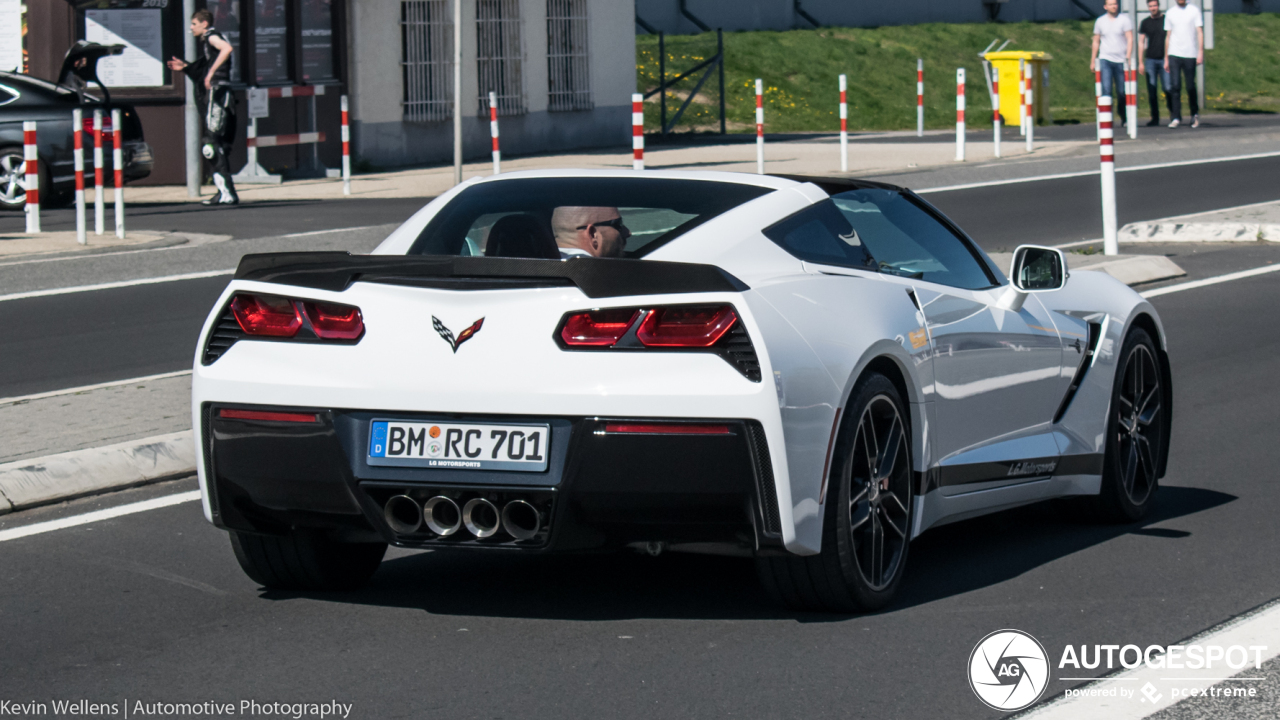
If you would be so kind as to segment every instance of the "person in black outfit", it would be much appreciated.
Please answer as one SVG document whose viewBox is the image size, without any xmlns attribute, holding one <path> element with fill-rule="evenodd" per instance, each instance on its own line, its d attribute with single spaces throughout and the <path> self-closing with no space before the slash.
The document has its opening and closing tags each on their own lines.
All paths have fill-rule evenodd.
<svg viewBox="0 0 1280 720">
<path fill-rule="evenodd" d="M 194 83 L 197 104 L 200 110 L 204 127 L 202 153 L 212 166 L 212 176 L 218 193 L 202 202 L 207 205 L 220 204 L 234 205 L 239 203 L 229 167 L 229 156 L 235 139 L 236 123 L 234 112 L 234 97 L 229 89 L 232 46 L 221 33 L 212 27 L 213 16 L 209 10 L 201 9 L 193 13 L 189 30 L 197 39 L 201 57 L 191 64 L 172 56 L 167 65 L 171 70 L 184 72 Z"/>
<path fill-rule="evenodd" d="M 1159 126 L 1160 116 L 1158 99 L 1159 91 L 1158 82 L 1163 85 L 1167 105 L 1172 116 L 1171 78 L 1169 73 L 1164 67 L 1166 30 L 1164 28 L 1164 20 L 1158 0 L 1148 0 L 1147 4 L 1150 16 L 1142 21 L 1139 26 L 1141 63 L 1138 67 L 1139 72 L 1145 74 L 1150 108 L 1151 119 L 1146 126 Z"/>
</svg>

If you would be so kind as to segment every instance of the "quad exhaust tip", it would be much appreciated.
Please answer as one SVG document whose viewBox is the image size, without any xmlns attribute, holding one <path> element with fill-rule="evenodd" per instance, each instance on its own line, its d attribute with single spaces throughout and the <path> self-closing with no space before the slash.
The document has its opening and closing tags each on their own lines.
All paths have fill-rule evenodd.
<svg viewBox="0 0 1280 720">
<path fill-rule="evenodd" d="M 388 500 L 384 508 L 384 518 L 390 528 L 398 534 L 410 534 L 416 532 L 422 524 L 423 518 L 423 513 L 417 502 L 406 495 L 397 495 Z"/>
<path fill-rule="evenodd" d="M 507 503 L 502 510 L 501 519 L 503 529 L 517 541 L 526 540 L 535 537 L 541 528 L 541 516 L 534 506 L 523 500 L 514 500 Z"/>
<path fill-rule="evenodd" d="M 487 499 L 481 498 L 473 498 L 464 505 L 462 513 L 462 521 L 468 531 L 478 538 L 487 538 L 496 534 L 500 526 L 500 515 L 497 507 Z"/>
<path fill-rule="evenodd" d="M 462 513 L 456 503 L 452 499 L 442 496 L 437 496 L 427 500 L 422 509 L 425 524 L 430 531 L 442 537 L 447 537 L 457 532 L 462 524 Z"/>
</svg>

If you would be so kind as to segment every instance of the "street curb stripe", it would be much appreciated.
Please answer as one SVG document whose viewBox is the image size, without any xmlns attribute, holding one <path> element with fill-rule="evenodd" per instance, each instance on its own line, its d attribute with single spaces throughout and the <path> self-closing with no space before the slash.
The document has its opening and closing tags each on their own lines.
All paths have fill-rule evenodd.
<svg viewBox="0 0 1280 720">
<path fill-rule="evenodd" d="M 175 505 L 200 500 L 200 491 L 190 491 L 79 515 L 0 531 L 0 542 L 7 541 L 96 522 Z"/>
<path fill-rule="evenodd" d="M 1185 283 L 1155 289 L 1140 293 L 1145 298 L 1151 298 L 1166 294 L 1203 287 L 1280 271 L 1280 265 L 1271 265 Z"/>
<path fill-rule="evenodd" d="M 34 291 L 4 295 L 0 295 L 0 302 L 6 301 L 112 289 L 196 279 L 209 278 L 234 274 L 235 268 L 228 269 L 151 278 L 146 278 L 126 281 Z"/>
</svg>

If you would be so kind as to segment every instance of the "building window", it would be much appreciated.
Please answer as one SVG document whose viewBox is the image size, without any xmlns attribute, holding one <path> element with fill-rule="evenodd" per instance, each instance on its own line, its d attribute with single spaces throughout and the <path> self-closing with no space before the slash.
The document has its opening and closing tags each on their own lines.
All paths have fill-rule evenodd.
<svg viewBox="0 0 1280 720">
<path fill-rule="evenodd" d="M 331 0 L 302 0 L 300 14 L 302 74 L 303 82 L 313 84 L 336 79 L 334 55 L 334 26 Z"/>
<path fill-rule="evenodd" d="M 288 20 L 285 0 L 254 0 L 254 16 L 255 84 L 281 84 L 290 82 L 288 43 Z"/>
<path fill-rule="evenodd" d="M 497 93 L 499 115 L 518 115 L 526 112 L 522 72 L 522 25 L 519 13 L 519 0 L 476 0 L 477 44 L 477 60 L 480 116 L 489 115 L 489 92 Z"/>
<path fill-rule="evenodd" d="M 549 111 L 587 110 L 593 107 L 590 83 L 588 59 L 588 31 L 587 0 L 547 0 L 547 49 L 549 88 Z"/>
<path fill-rule="evenodd" d="M 401 4 L 403 97 L 404 119 L 410 122 L 427 122 L 444 120 L 452 117 L 453 95 L 453 29 L 450 0 L 404 0 Z"/>
</svg>

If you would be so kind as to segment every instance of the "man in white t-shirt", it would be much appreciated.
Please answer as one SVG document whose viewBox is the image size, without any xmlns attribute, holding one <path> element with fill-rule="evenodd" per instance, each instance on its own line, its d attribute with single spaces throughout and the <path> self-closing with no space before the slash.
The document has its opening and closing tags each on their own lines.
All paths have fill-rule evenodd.
<svg viewBox="0 0 1280 720">
<path fill-rule="evenodd" d="M 1166 45 L 1165 69 L 1170 75 L 1171 120 L 1169 127 L 1178 127 L 1181 123 L 1181 87 L 1185 76 L 1189 104 L 1192 118 L 1191 128 L 1199 127 L 1198 110 L 1198 91 L 1196 83 L 1196 67 L 1204 61 L 1204 45 L 1203 18 L 1200 8 L 1188 4 L 1186 0 L 1177 0 L 1177 4 L 1169 7 L 1165 14 Z"/>
<path fill-rule="evenodd" d="M 1106 0 L 1104 7 L 1106 13 L 1097 19 L 1094 27 L 1090 69 L 1101 73 L 1102 94 L 1112 96 L 1112 106 L 1117 116 L 1127 119 L 1127 114 L 1122 111 L 1126 104 L 1124 65 L 1132 55 L 1134 28 L 1129 15 L 1119 13 L 1119 0 Z"/>
</svg>

